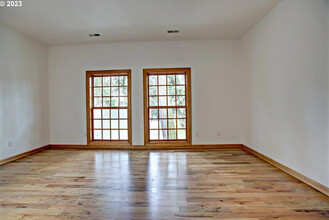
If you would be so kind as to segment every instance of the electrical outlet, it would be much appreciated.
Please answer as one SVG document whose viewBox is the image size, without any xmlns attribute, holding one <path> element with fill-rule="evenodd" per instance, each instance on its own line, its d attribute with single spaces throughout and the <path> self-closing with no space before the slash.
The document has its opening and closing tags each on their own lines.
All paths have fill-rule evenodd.
<svg viewBox="0 0 329 220">
<path fill-rule="evenodd" d="M 222 135 L 221 134 L 218 130 L 217 135 L 218 136 Z"/>
<path fill-rule="evenodd" d="M 198 132 L 195 132 L 195 136 L 198 136 Z"/>
<path fill-rule="evenodd" d="M 13 142 L 12 141 L 8 141 L 8 147 L 12 147 L 13 146 Z"/>
</svg>

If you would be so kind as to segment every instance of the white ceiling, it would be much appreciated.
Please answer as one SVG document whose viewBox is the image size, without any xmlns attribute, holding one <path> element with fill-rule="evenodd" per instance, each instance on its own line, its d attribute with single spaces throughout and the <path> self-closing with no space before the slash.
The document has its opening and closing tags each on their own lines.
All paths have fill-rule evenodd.
<svg viewBox="0 0 329 220">
<path fill-rule="evenodd" d="M 23 6 L 19 8 L 10 8 L 4 7 L 0 8 L 0 22 L 20 31 L 38 41 L 48 45 L 63 45 L 120 42 L 157 41 L 182 40 L 206 40 L 229 39 L 239 39 L 281 0 L 23 0 Z M 169 35 L 165 32 L 169 29 L 180 29 L 180 34 Z M 91 33 L 100 33 L 102 37 L 95 39 L 87 35 Z"/>
</svg>

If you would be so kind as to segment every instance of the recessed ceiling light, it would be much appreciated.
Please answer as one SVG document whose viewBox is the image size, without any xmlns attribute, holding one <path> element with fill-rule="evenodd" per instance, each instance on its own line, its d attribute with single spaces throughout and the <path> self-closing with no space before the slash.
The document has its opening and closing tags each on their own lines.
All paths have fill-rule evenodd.
<svg viewBox="0 0 329 220">
<path fill-rule="evenodd" d="M 167 33 L 171 34 L 174 33 L 179 33 L 181 31 L 177 30 L 167 30 Z"/>
<path fill-rule="evenodd" d="M 89 37 L 98 37 L 102 35 L 99 34 L 89 34 Z"/>
</svg>

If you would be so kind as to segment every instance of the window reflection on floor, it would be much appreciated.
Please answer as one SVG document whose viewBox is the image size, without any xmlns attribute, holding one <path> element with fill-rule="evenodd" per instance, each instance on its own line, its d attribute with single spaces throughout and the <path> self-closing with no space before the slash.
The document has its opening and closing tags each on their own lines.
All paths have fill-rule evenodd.
<svg viewBox="0 0 329 220">
<path fill-rule="evenodd" d="M 100 189 L 104 188 L 113 190 L 104 190 L 103 198 L 108 201 L 112 209 L 115 202 L 118 209 L 122 209 L 128 201 L 139 204 L 148 209 L 149 217 L 152 218 L 159 217 L 159 209 L 163 210 L 164 205 L 168 204 L 168 200 L 178 204 L 185 202 L 184 190 L 179 191 L 182 193 L 176 193 L 181 189 L 186 189 L 186 166 L 187 164 L 186 153 L 182 152 L 165 152 L 157 151 L 153 152 L 141 151 L 132 151 L 128 152 L 114 151 L 108 152 L 100 151 L 95 154 L 95 174 L 98 178 L 95 187 Z M 126 205 L 125 210 L 127 212 L 137 210 L 131 210 L 133 207 Z M 99 193 L 102 194 L 102 189 Z"/>
<path fill-rule="evenodd" d="M 177 194 L 177 189 L 181 187 L 186 188 L 186 181 L 185 183 L 186 175 L 186 155 L 178 152 L 149 152 L 148 175 L 148 198 L 150 213 L 150 218 L 154 218 L 159 217 L 159 209 L 165 208 L 164 204 L 168 204 L 168 201 L 173 201 L 173 203 L 184 203 L 185 199 L 180 200 L 179 198 L 186 198 L 181 194 Z M 171 210 L 175 212 L 179 211 L 177 207 L 177 210 Z M 173 209 L 172 205 L 170 208 Z M 166 207 L 167 209 L 170 207 Z M 180 192 L 184 193 L 183 191 Z"/>
<path fill-rule="evenodd" d="M 125 203 L 127 196 L 126 191 L 130 189 L 131 184 L 130 161 L 130 156 L 128 152 L 112 151 L 110 152 L 100 152 L 95 154 L 95 170 L 94 172 L 97 177 L 97 183 L 95 181 L 96 195 L 93 199 L 103 206 L 105 210 L 120 210 Z M 116 212 L 112 212 L 111 217 L 118 219 L 120 219 L 120 215 Z"/>
</svg>

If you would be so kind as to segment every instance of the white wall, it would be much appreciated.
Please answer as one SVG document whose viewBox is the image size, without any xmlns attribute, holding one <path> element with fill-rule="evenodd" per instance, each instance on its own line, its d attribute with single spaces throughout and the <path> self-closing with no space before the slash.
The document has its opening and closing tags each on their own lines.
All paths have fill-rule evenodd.
<svg viewBox="0 0 329 220">
<path fill-rule="evenodd" d="M 328 98 L 329 96 L 329 42 L 328 45 L 328 62 L 327 60 L 328 68 Z M 328 29 L 328 42 L 329 40 L 329 2 L 327 2 L 327 7 L 328 21 L 328 25 L 327 23 Z M 328 139 L 328 149 L 329 147 L 329 133 L 327 137 Z M 328 102 L 328 116 L 329 114 L 329 100 Z M 328 118 L 328 132 L 329 130 L 329 116 Z M 327 162 L 328 162 L 327 168 L 328 166 L 329 168 L 329 158 Z M 328 150 L 329 152 L 329 149 Z"/>
<path fill-rule="evenodd" d="M 0 123 L 0 160 L 39 147 L 49 144 L 49 119 L 48 114 L 49 110 L 48 95 L 48 48 L 36 42 L 0 24 Z M 8 148 L 8 142 L 12 142 L 12 146 Z"/>
<path fill-rule="evenodd" d="M 245 131 L 244 143 L 254 149 L 291 168 L 319 182 L 324 185 L 329 186 L 329 173 L 328 114 L 328 30 L 328 1 L 322 0 L 284 0 L 245 36 L 242 40 L 245 56 L 244 71 L 250 78 L 249 123 L 251 128 Z"/>
<path fill-rule="evenodd" d="M 327 19 L 328 21 L 327 26 L 328 34 L 327 32 L 328 36 L 328 58 L 327 62 L 328 68 L 328 100 L 329 98 L 329 1 L 327 1 L 327 14 L 328 14 Z M 327 135 L 328 141 L 328 153 L 329 151 L 329 134 Z M 328 117 L 328 134 L 329 132 L 329 115 Z M 327 161 L 327 167 L 329 167 L 329 158 Z M 328 116 L 329 114 L 329 100 L 328 102 Z M 329 180 L 328 181 L 329 183 Z"/>
<path fill-rule="evenodd" d="M 241 109 L 240 98 L 241 91 L 240 86 L 243 82 L 244 77 L 241 73 L 239 64 L 240 60 L 240 49 L 238 41 L 194 41 L 186 42 L 174 42 L 125 43 L 96 45 L 51 47 L 49 54 L 50 117 L 50 144 L 86 144 L 86 134 L 85 74 L 86 70 L 127 69 L 132 69 L 132 123 L 133 145 L 143 145 L 143 80 L 142 72 L 143 68 L 192 67 L 192 125 L 193 135 L 192 140 L 193 144 L 240 143 L 241 131 L 239 119 Z M 221 132 L 221 136 L 217 137 L 217 131 Z M 198 136 L 194 135 L 197 131 Z"/>
</svg>

